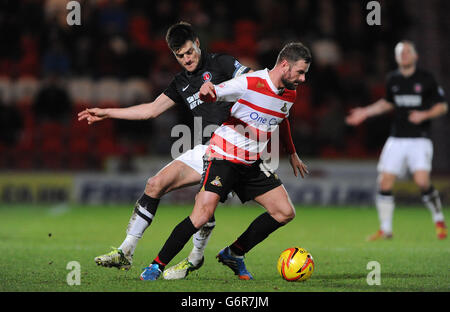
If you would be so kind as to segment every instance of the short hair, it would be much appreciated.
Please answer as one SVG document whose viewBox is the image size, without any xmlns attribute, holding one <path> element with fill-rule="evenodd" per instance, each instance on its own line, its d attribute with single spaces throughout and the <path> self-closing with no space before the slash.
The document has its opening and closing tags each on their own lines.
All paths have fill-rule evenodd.
<svg viewBox="0 0 450 312">
<path fill-rule="evenodd" d="M 178 23 L 171 26 L 168 30 L 166 36 L 166 41 L 169 47 L 172 51 L 176 51 L 180 49 L 186 42 L 190 40 L 190 41 L 194 42 L 198 37 L 197 33 L 194 30 L 191 24 L 182 21 Z"/>
<path fill-rule="evenodd" d="M 414 42 L 409 40 L 403 40 L 399 41 L 396 45 L 394 49 L 395 55 L 397 55 L 397 52 L 400 47 L 400 44 L 406 44 L 410 46 L 411 46 L 411 47 L 416 54 L 417 54 L 417 50 Z"/>
<path fill-rule="evenodd" d="M 303 59 L 307 64 L 311 63 L 312 59 L 311 53 L 309 49 L 304 45 L 300 42 L 293 42 L 286 44 L 279 53 L 275 64 L 279 64 L 282 60 L 286 60 L 291 64 L 296 62 L 301 59 Z"/>
</svg>

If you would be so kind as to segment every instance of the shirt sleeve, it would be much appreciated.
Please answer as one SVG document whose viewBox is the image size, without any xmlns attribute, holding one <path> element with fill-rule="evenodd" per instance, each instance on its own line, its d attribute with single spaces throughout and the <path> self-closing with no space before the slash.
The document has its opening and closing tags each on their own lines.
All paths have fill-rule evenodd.
<svg viewBox="0 0 450 312">
<path fill-rule="evenodd" d="M 250 71 L 252 69 L 248 67 L 241 64 L 237 59 L 232 56 L 226 54 L 222 54 L 218 56 L 218 60 L 222 68 L 222 69 L 230 79 L 237 77 Z"/>
<path fill-rule="evenodd" d="M 240 76 L 214 86 L 217 99 L 217 101 L 236 102 L 247 90 L 248 85 L 246 75 Z"/>
<path fill-rule="evenodd" d="M 175 80 L 175 77 L 166 89 L 165 89 L 163 93 L 171 99 L 176 103 L 181 103 L 183 100 L 177 91 Z"/>
<path fill-rule="evenodd" d="M 443 89 L 437 82 L 431 74 L 430 76 L 430 80 L 431 96 L 431 100 L 432 104 L 434 104 L 446 101 L 445 96 L 444 90 Z"/>
<path fill-rule="evenodd" d="M 292 138 L 289 120 L 286 117 L 280 124 L 280 133 L 281 141 L 286 151 L 289 155 L 296 153 L 295 145 L 294 144 Z"/>
<path fill-rule="evenodd" d="M 394 101 L 392 89 L 392 82 L 391 75 L 388 75 L 386 79 L 385 92 L 385 99 L 389 102 L 394 103 Z"/>
</svg>

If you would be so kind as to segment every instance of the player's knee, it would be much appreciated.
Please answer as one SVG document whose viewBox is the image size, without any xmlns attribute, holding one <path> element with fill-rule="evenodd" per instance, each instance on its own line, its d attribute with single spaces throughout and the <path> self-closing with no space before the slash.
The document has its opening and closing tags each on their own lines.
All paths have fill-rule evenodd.
<svg viewBox="0 0 450 312">
<path fill-rule="evenodd" d="M 147 180 L 146 187 L 146 193 L 153 197 L 159 197 L 164 194 L 164 188 L 165 186 L 161 177 L 157 176 L 153 176 Z"/>
<path fill-rule="evenodd" d="M 292 210 L 291 208 L 285 215 L 285 223 L 287 223 L 291 221 L 295 218 L 296 214 L 295 210 L 292 206 Z"/>
<path fill-rule="evenodd" d="M 380 176 L 378 180 L 378 186 L 379 190 L 384 192 L 391 191 L 393 187 L 394 181 L 391 179 L 387 178 L 383 176 Z"/>
<path fill-rule="evenodd" d="M 429 189 L 430 187 L 430 182 L 428 180 L 424 179 L 416 179 L 415 181 L 416 185 L 420 188 L 421 191 L 425 191 Z"/>
<path fill-rule="evenodd" d="M 296 215 L 295 208 L 290 205 L 285 207 L 284 207 L 278 211 L 278 212 L 274 217 L 277 221 L 283 224 L 285 224 L 291 221 L 295 218 Z"/>
<path fill-rule="evenodd" d="M 200 208 L 199 206 L 197 211 L 191 215 L 191 220 L 194 226 L 198 229 L 202 227 L 204 225 L 210 220 L 213 215 L 213 211 L 212 207 L 206 206 L 201 206 Z"/>
</svg>

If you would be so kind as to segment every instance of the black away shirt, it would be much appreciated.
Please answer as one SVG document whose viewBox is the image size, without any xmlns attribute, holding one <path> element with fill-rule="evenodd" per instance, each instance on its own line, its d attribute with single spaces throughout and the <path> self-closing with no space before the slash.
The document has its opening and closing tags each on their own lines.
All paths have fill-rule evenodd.
<svg viewBox="0 0 450 312">
<path fill-rule="evenodd" d="M 232 55 L 208 53 L 202 51 L 201 59 L 197 69 L 192 73 L 185 70 L 177 74 L 168 87 L 163 93 L 177 103 L 186 105 L 191 111 L 194 117 L 202 117 L 202 135 L 205 128 L 210 125 L 214 125 L 219 126 L 228 119 L 231 107 L 235 103 L 224 102 L 205 103 L 199 99 L 199 90 L 203 83 L 210 81 L 216 85 L 240 75 L 248 72 L 251 68 L 241 65 Z M 205 144 L 211 137 L 202 137 L 202 144 Z"/>
<path fill-rule="evenodd" d="M 394 104 L 394 118 L 390 135 L 394 137 L 430 137 L 431 120 L 427 120 L 418 125 L 411 123 L 408 119 L 409 113 L 413 110 L 417 110 L 421 111 L 430 109 L 434 104 L 445 101 L 443 88 L 439 86 L 431 73 L 421 69 L 417 69 L 410 77 L 404 77 L 399 70 L 394 71 L 388 74 L 386 85 L 386 100 Z"/>
</svg>

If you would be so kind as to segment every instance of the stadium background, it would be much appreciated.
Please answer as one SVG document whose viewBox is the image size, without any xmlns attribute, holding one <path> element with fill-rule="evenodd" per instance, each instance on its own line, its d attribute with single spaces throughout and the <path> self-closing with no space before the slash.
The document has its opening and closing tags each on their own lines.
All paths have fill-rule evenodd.
<svg viewBox="0 0 450 312">
<path fill-rule="evenodd" d="M 142 192 L 146 180 L 170 160 L 171 145 L 177 138 L 170 138 L 171 128 L 178 123 L 192 125 L 191 115 L 181 104 L 152 121 L 131 121 L 109 120 L 90 126 L 76 119 L 77 112 L 87 107 L 123 107 L 152 100 L 164 90 L 180 67 L 166 45 L 164 38 L 168 26 L 181 20 L 192 23 L 199 32 L 202 47 L 209 51 L 229 53 L 253 69 L 272 68 L 277 52 L 286 41 L 300 40 L 312 49 L 313 59 L 306 85 L 299 87 L 299 96 L 290 116 L 294 142 L 300 156 L 309 166 L 311 174 L 306 180 L 294 179 L 287 162 L 281 162 L 279 172 L 295 203 L 371 205 L 375 186 L 377 157 L 389 132 L 390 116 L 377 117 L 356 128 L 345 126 L 344 118 L 349 109 L 370 103 L 384 95 L 384 76 L 395 67 L 393 49 L 396 42 L 405 38 L 415 41 L 420 55 L 419 66 L 432 71 L 448 95 L 450 83 L 449 63 L 448 59 L 450 22 L 446 15 L 450 8 L 449 1 L 381 1 L 381 26 L 370 26 L 366 24 L 367 1 L 338 1 L 322 0 L 272 1 L 268 0 L 248 1 L 137 1 L 111 0 L 81 1 L 81 25 L 67 26 L 67 1 L 57 0 L 1 1 L 0 23 L 0 204 L 21 203 L 55 203 L 71 201 L 79 203 L 133 203 Z M 450 169 L 449 114 L 433 122 L 433 138 L 435 146 L 432 177 L 445 205 L 450 197 Z M 406 180 L 396 186 L 397 201 L 420 205 L 419 191 L 412 183 Z M 187 191 L 175 192 L 166 197 L 168 203 L 192 203 L 196 188 Z"/>
</svg>

